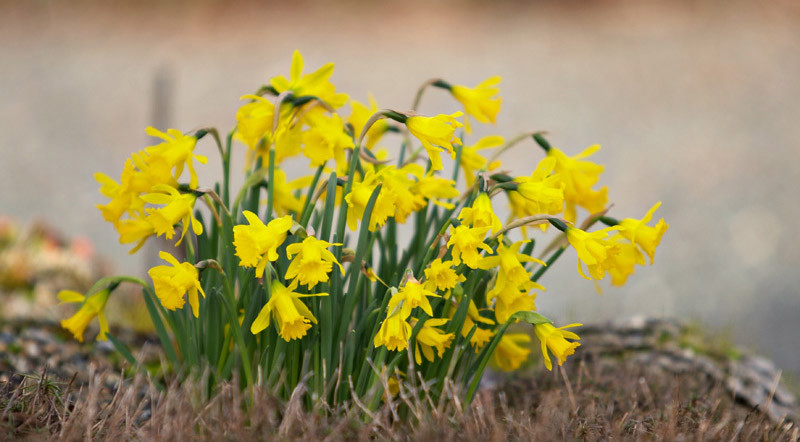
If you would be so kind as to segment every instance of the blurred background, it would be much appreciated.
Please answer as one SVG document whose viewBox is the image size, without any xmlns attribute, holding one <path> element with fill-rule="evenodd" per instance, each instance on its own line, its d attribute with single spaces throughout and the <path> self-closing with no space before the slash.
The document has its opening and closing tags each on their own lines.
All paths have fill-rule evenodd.
<svg viewBox="0 0 800 442">
<path fill-rule="evenodd" d="M 131 256 L 93 205 L 105 202 L 92 175 L 99 170 L 117 179 L 126 156 L 151 143 L 143 132 L 147 125 L 175 127 L 183 131 L 214 125 L 226 133 L 234 124 L 240 95 L 253 92 L 273 75 L 288 75 L 292 50 L 298 49 L 305 55 L 307 72 L 331 60 L 337 64 L 332 80 L 338 89 L 363 102 L 371 91 L 382 107 L 408 109 L 419 83 L 436 76 L 471 87 L 490 75 L 502 75 L 503 107 L 496 126 L 477 127 L 476 136 L 499 133 L 509 137 L 525 131 L 547 130 L 551 143 L 572 155 L 597 142 L 604 147 L 594 159 L 607 167 L 601 183 L 609 187 L 614 216 L 640 218 L 655 201 L 664 201 L 657 215 L 671 224 L 652 267 L 640 268 L 624 288 L 607 288 L 599 296 L 591 283 L 576 276 L 574 251 L 542 280 L 549 290 L 536 299 L 539 310 L 561 323 L 626 318 L 637 314 L 695 320 L 717 333 L 728 333 L 734 342 L 771 357 L 789 372 L 800 373 L 800 248 L 792 227 L 800 215 L 797 194 L 800 182 L 800 4 L 793 1 L 750 2 L 738 1 L 393 1 L 296 1 L 289 4 L 236 3 L 219 1 L 68 2 L 44 0 L 0 3 L 0 214 L 25 224 L 40 220 L 70 238 L 88 237 L 106 271 L 143 275 L 155 252 Z M 505 156 L 505 169 L 527 175 L 542 154 L 530 141 Z M 443 91 L 430 90 L 422 101 L 421 113 L 449 113 L 459 109 Z M 201 186 L 220 177 L 218 161 L 200 170 Z M 205 139 L 196 151 L 215 159 L 216 148 Z"/>
</svg>

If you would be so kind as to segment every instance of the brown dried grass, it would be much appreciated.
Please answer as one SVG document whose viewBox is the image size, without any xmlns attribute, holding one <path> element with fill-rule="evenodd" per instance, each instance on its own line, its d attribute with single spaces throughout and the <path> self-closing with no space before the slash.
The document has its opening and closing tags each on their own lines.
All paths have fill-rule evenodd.
<svg viewBox="0 0 800 442">
<path fill-rule="evenodd" d="M 761 411 L 739 405 L 723 387 L 695 374 L 675 375 L 623 361 L 611 364 L 575 363 L 567 370 L 505 380 L 497 391 L 482 391 L 469 409 L 463 409 L 459 394 L 449 387 L 441 404 L 430 404 L 415 391 L 405 391 L 370 416 L 355 403 L 338 411 L 319 407 L 311 412 L 304 411 L 302 390 L 287 403 L 276 400 L 270 392 L 255 388 L 250 395 L 231 384 L 222 385 L 211 398 L 205 398 L 196 384 L 171 385 L 161 393 L 141 375 L 123 383 L 110 398 L 103 390 L 103 374 L 93 374 L 91 383 L 79 391 L 54 383 L 44 372 L 38 379 L 16 377 L 0 388 L 0 439 L 31 440 L 361 440 L 479 440 L 483 441 L 568 439 L 579 440 L 617 439 L 622 440 L 799 440 L 798 424 L 784 421 L 773 423 Z"/>
</svg>

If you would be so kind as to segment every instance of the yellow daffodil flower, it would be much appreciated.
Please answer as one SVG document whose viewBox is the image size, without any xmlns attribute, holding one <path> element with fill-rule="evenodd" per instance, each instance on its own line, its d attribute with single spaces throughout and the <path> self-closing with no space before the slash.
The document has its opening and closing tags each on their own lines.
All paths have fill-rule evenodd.
<svg viewBox="0 0 800 442">
<path fill-rule="evenodd" d="M 168 239 L 172 239 L 174 235 L 174 225 L 179 222 L 183 224 L 180 238 L 176 245 L 181 243 L 190 225 L 196 236 L 203 233 L 203 225 L 194 217 L 193 210 L 197 196 L 192 193 L 181 194 L 176 188 L 165 185 L 155 185 L 152 190 L 165 193 L 151 193 L 143 195 L 142 199 L 148 203 L 166 205 L 159 209 L 146 208 L 147 220 L 153 227 L 158 236 L 164 235 Z"/>
<path fill-rule="evenodd" d="M 444 208 L 451 209 L 455 206 L 449 202 L 439 201 L 442 199 L 450 199 L 458 196 L 459 192 L 455 186 L 455 181 L 434 175 L 432 170 L 429 173 L 421 177 L 412 185 L 411 190 L 414 194 L 424 198 L 424 199 Z M 418 210 L 426 207 L 424 202 Z"/>
<path fill-rule="evenodd" d="M 508 192 L 509 198 L 512 208 L 512 217 L 519 218 L 537 214 L 560 214 L 564 207 L 564 185 L 559 174 L 552 174 L 557 161 L 552 157 L 547 157 L 540 161 L 531 176 L 517 177 L 514 180 L 518 185 L 516 190 Z"/>
<path fill-rule="evenodd" d="M 616 267 L 616 258 L 620 251 L 619 242 L 608 239 L 609 233 L 619 229 L 618 227 L 610 227 L 590 233 L 573 227 L 568 227 L 566 233 L 567 238 L 569 242 L 576 250 L 578 257 L 578 268 L 579 272 L 584 278 L 589 279 L 601 280 L 605 277 L 605 272 Z M 586 264 L 588 270 L 591 278 L 585 274 L 581 263 Z"/>
<path fill-rule="evenodd" d="M 155 292 L 163 307 L 169 310 L 181 309 L 185 305 L 184 294 L 188 294 L 188 300 L 194 316 L 199 317 L 199 300 L 198 291 L 205 297 L 204 291 L 199 281 L 199 272 L 195 266 L 187 262 L 181 263 L 168 252 L 160 251 L 158 256 L 172 265 L 170 266 L 161 265 L 151 268 L 148 273 L 152 280 Z"/>
<path fill-rule="evenodd" d="M 496 117 L 500 110 L 502 99 L 496 96 L 499 92 L 497 85 L 503 79 L 499 76 L 493 76 L 485 80 L 473 88 L 459 85 L 455 85 L 451 86 L 450 91 L 455 98 L 463 105 L 466 114 L 465 119 L 465 128 L 467 135 L 472 133 L 468 117 L 473 117 L 481 123 L 496 123 Z"/>
<path fill-rule="evenodd" d="M 383 321 L 379 330 L 374 337 L 373 343 L 375 347 L 385 346 L 389 351 L 401 351 L 406 349 L 412 332 L 412 327 L 401 315 L 399 311 L 392 313 Z"/>
<path fill-rule="evenodd" d="M 273 280 L 269 300 L 260 311 L 250 328 L 252 334 L 258 334 L 269 326 L 271 315 L 276 319 L 279 336 L 288 342 L 294 339 L 299 339 L 305 336 L 312 323 L 316 324 L 317 320 L 305 304 L 299 298 L 315 296 L 328 296 L 328 293 L 300 294 L 294 292 L 297 286 L 295 281 L 288 288 L 277 280 Z"/>
<path fill-rule="evenodd" d="M 335 87 L 329 80 L 334 68 L 334 63 L 327 63 L 311 74 L 302 74 L 304 63 L 303 57 L 299 51 L 295 50 L 293 54 L 292 62 L 290 72 L 290 76 L 288 80 L 283 76 L 273 77 L 269 82 L 277 92 L 291 91 L 296 97 L 305 96 L 314 96 L 319 98 L 333 108 L 338 108 L 342 106 L 347 102 L 348 98 L 346 94 L 335 92 Z"/>
<path fill-rule="evenodd" d="M 281 169 L 275 168 L 273 178 L 274 182 L 273 195 L 273 209 L 278 216 L 284 216 L 292 212 L 299 215 L 303 208 L 305 196 L 295 196 L 296 190 L 307 188 L 313 180 L 313 176 L 306 176 L 287 182 L 286 173 Z"/>
<path fill-rule="evenodd" d="M 659 244 L 662 237 L 670 225 L 665 223 L 663 218 L 658 221 L 655 226 L 651 227 L 646 225 L 652 218 L 654 213 L 660 206 L 662 202 L 658 202 L 649 210 L 641 220 L 626 218 L 620 221 L 619 226 L 621 227 L 620 234 L 641 248 L 649 257 L 652 265 L 656 248 Z"/>
<path fill-rule="evenodd" d="M 82 303 L 81 307 L 72 317 L 61 321 L 61 326 L 72 333 L 79 342 L 83 342 L 83 335 L 90 322 L 97 316 L 100 328 L 97 340 L 107 340 L 106 336 L 109 330 L 108 323 L 103 311 L 111 292 L 109 289 L 103 289 L 87 297 L 80 293 L 70 290 L 63 290 L 59 292 L 57 296 L 61 303 Z"/>
<path fill-rule="evenodd" d="M 117 230 L 120 236 L 119 241 L 122 244 L 137 243 L 135 247 L 128 254 L 133 254 L 141 248 L 149 237 L 155 235 L 155 230 L 151 222 L 145 218 L 132 218 L 119 221 L 117 226 Z"/>
<path fill-rule="evenodd" d="M 415 360 L 417 364 L 422 364 L 421 353 L 429 362 L 433 362 L 435 357 L 434 348 L 439 357 L 443 357 L 445 350 L 449 348 L 454 337 L 454 333 L 446 333 L 435 327 L 441 326 L 447 323 L 448 319 L 444 318 L 432 318 L 426 320 L 416 336 L 415 349 Z M 412 317 L 410 324 L 412 328 L 416 326 L 417 320 Z"/>
<path fill-rule="evenodd" d="M 293 259 L 286 272 L 285 279 L 292 279 L 296 278 L 299 283 L 306 286 L 310 289 L 320 282 L 327 282 L 334 263 L 338 266 L 342 274 L 345 274 L 342 265 L 338 262 L 333 254 L 326 248 L 333 245 L 341 246 L 341 243 L 334 244 L 309 236 L 300 243 L 295 243 L 287 246 L 286 250 L 287 258 L 291 259 L 294 254 L 298 255 Z"/>
<path fill-rule="evenodd" d="M 174 169 L 174 179 L 179 179 L 185 167 L 189 170 L 190 176 L 190 188 L 195 189 L 198 185 L 198 178 L 194 168 L 194 159 L 202 164 L 206 164 L 208 160 L 206 156 L 194 154 L 197 138 L 193 136 L 185 135 L 175 129 L 169 129 L 166 134 L 152 127 L 147 127 L 146 133 L 151 136 L 160 138 L 166 141 L 156 145 L 147 147 L 146 146 L 145 151 L 148 155 L 160 157 L 164 158 L 169 166 Z"/>
<path fill-rule="evenodd" d="M 598 181 L 604 167 L 593 162 L 583 160 L 602 148 L 598 145 L 592 145 L 576 156 L 569 157 L 557 148 L 551 147 L 547 153 L 549 157 L 555 158 L 556 162 L 554 170 L 559 176 L 564 185 L 564 199 L 566 203 L 565 220 L 575 222 L 577 215 L 575 206 L 580 206 L 592 213 L 601 212 L 606 206 L 608 199 L 607 193 L 608 189 L 604 187 L 599 190 L 591 189 Z"/>
<path fill-rule="evenodd" d="M 417 116 L 408 117 L 406 121 L 406 125 L 410 133 L 420 140 L 428 154 L 432 164 L 432 170 L 436 171 L 443 169 L 440 152 L 447 151 L 454 160 L 455 158 L 455 152 L 453 149 L 453 143 L 459 144 L 462 142 L 454 135 L 455 129 L 464 126 L 455 119 L 463 115 L 460 111 L 450 115 L 441 114 L 433 117 Z"/>
<path fill-rule="evenodd" d="M 502 370 L 508 372 L 518 369 L 527 359 L 531 351 L 526 345 L 531 341 L 531 337 L 527 334 L 517 333 L 505 333 L 501 338 L 492 356 L 494 364 Z"/>
<path fill-rule="evenodd" d="M 470 299 L 466 316 L 461 330 L 461 334 L 465 339 L 476 325 L 476 323 L 485 324 L 489 325 L 490 327 L 495 325 L 495 322 L 488 318 L 481 316 L 474 302 Z M 470 339 L 470 343 L 475 347 L 475 352 L 478 353 L 483 346 L 490 341 L 494 335 L 494 331 L 490 328 L 487 330 L 478 326 Z M 456 312 L 457 306 L 456 302 L 451 302 L 447 312 L 448 317 L 452 319 Z"/>
<path fill-rule="evenodd" d="M 267 226 L 261 221 L 255 213 L 246 210 L 242 212 L 250 225 L 238 225 L 233 227 L 234 237 L 235 255 L 240 258 L 240 267 L 255 267 L 255 277 L 262 277 L 267 263 L 278 260 L 277 248 L 285 241 L 287 234 L 293 223 L 291 216 L 285 216 L 271 220 Z"/>
<path fill-rule="evenodd" d="M 625 284 L 629 276 L 634 273 L 636 264 L 641 265 L 645 265 L 645 260 L 643 255 L 636 245 L 623 239 L 621 235 L 615 235 L 610 239 L 617 242 L 619 246 L 619 252 L 615 259 L 615 266 L 607 271 L 612 277 L 611 285 L 620 286 Z"/>
<path fill-rule="evenodd" d="M 531 262 L 535 262 L 541 265 L 547 265 L 542 261 L 530 256 L 519 253 L 520 246 L 529 241 L 519 241 L 514 243 L 510 246 L 506 247 L 501 240 L 497 248 L 497 254 L 492 256 L 484 257 L 477 266 L 482 269 L 487 270 L 496 267 L 500 267 L 496 280 L 494 288 L 487 293 L 487 302 L 505 292 L 509 291 L 515 295 L 504 299 L 506 304 L 510 304 L 511 300 L 520 289 L 527 291 L 533 288 L 544 289 L 542 286 L 530 280 L 531 273 L 526 271 L 522 263 Z"/>
<path fill-rule="evenodd" d="M 503 144 L 505 140 L 502 136 L 496 135 L 482 137 L 476 144 L 469 146 L 462 146 L 461 150 L 460 165 L 463 169 L 467 185 L 467 188 L 472 188 L 478 171 L 486 170 L 491 171 L 499 167 L 501 162 L 496 160 L 491 163 L 477 151 L 495 148 Z"/>
<path fill-rule="evenodd" d="M 359 137 L 365 125 L 372 115 L 379 111 L 377 103 L 371 93 L 368 98 L 369 100 L 369 107 L 355 100 L 351 100 L 352 113 L 347 120 L 353 127 L 353 137 Z M 390 126 L 389 121 L 382 119 L 375 122 L 368 130 L 362 147 L 372 150 L 384 134 L 389 130 Z"/>
<path fill-rule="evenodd" d="M 564 329 L 583 325 L 576 323 L 557 328 L 548 323 L 535 324 L 534 331 L 541 344 L 541 348 L 546 368 L 552 371 L 552 363 L 547 349 L 557 358 L 559 367 L 566 361 L 567 357 L 573 354 L 576 348 L 580 346 L 580 343 L 567 341 L 566 339 L 579 340 L 579 336 L 572 332 L 564 330 Z"/>
<path fill-rule="evenodd" d="M 404 318 L 408 318 L 414 308 L 419 307 L 429 316 L 433 315 L 431 304 L 427 298 L 430 297 L 439 297 L 441 296 L 425 288 L 425 285 L 414 281 L 408 281 L 390 300 L 388 304 L 388 311 L 393 312 L 396 307 L 400 306 L 400 316 Z"/>
<path fill-rule="evenodd" d="M 472 228 L 463 225 L 456 227 L 450 226 L 450 238 L 447 243 L 447 246 L 452 246 L 452 255 L 454 264 L 459 265 L 462 261 L 469 267 L 473 269 L 477 269 L 481 259 L 480 250 L 491 253 L 492 249 L 486 244 L 482 242 L 490 228 L 488 227 Z"/>
<path fill-rule="evenodd" d="M 491 201 L 487 193 L 481 192 L 470 207 L 463 207 L 457 218 L 467 225 L 476 228 L 485 227 L 489 227 L 492 232 L 498 232 L 502 227 L 500 220 L 495 214 L 492 207 Z"/>
<path fill-rule="evenodd" d="M 494 309 L 496 319 L 498 323 L 504 323 L 515 313 L 521 311 L 535 311 L 536 307 L 535 303 L 536 293 L 528 293 L 528 289 L 519 290 L 507 286 L 506 290 L 496 294 L 496 301 Z"/>
<path fill-rule="evenodd" d="M 239 98 L 242 100 L 247 99 L 252 101 L 241 106 L 236 113 L 236 117 L 237 123 L 235 137 L 254 151 L 262 138 L 273 130 L 275 106 L 271 100 L 257 95 L 245 95 Z"/>
<path fill-rule="evenodd" d="M 450 289 L 454 287 L 460 282 L 464 282 L 466 278 L 462 275 L 457 274 L 453 266 L 453 260 L 443 261 L 440 257 L 431 262 L 424 271 L 426 279 L 426 285 L 431 289 L 442 291 Z"/>
<path fill-rule="evenodd" d="M 369 169 L 362 180 L 354 182 L 351 191 L 345 198 L 348 205 L 347 218 L 347 225 L 353 231 L 356 231 L 358 222 L 363 216 L 372 193 L 378 184 L 379 176 Z M 369 223 L 369 231 L 375 231 L 384 225 L 387 219 L 395 214 L 396 208 L 395 203 L 397 198 L 388 187 L 382 187 L 373 208 Z"/>
<path fill-rule="evenodd" d="M 345 149 L 353 149 L 354 145 L 353 138 L 345 132 L 343 119 L 337 114 L 334 114 L 329 117 L 325 116 L 316 119 L 310 129 L 303 134 L 303 140 L 304 146 L 303 154 L 310 159 L 310 167 L 316 167 L 324 165 L 331 159 L 335 159 L 339 170 L 348 168 L 345 156 Z"/>
<path fill-rule="evenodd" d="M 399 223 L 404 223 L 409 215 L 414 212 L 426 207 L 427 203 L 425 196 L 418 192 L 416 192 L 414 187 L 419 179 L 424 175 L 424 170 L 420 165 L 411 163 L 398 169 L 393 166 L 387 166 L 382 169 L 380 175 L 383 186 L 388 189 L 395 197 L 395 208 L 394 219 Z"/>
</svg>

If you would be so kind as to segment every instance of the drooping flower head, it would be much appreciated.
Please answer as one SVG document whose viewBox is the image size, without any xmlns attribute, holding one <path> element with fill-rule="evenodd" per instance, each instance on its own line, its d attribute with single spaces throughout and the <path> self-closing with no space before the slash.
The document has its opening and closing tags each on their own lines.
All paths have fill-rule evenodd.
<svg viewBox="0 0 800 442">
<path fill-rule="evenodd" d="M 583 325 L 576 323 L 557 328 L 549 323 L 535 324 L 534 331 L 541 344 L 541 349 L 544 357 L 545 365 L 548 370 L 552 370 L 552 363 L 548 352 L 548 348 L 557 359 L 559 366 L 565 362 L 567 357 L 573 354 L 576 348 L 580 346 L 580 343 L 567 341 L 567 339 L 578 340 L 580 339 L 578 335 L 572 332 L 564 330 L 564 329 Z"/>
<path fill-rule="evenodd" d="M 165 159 L 170 168 L 174 168 L 174 179 L 179 179 L 185 167 L 189 170 L 190 176 L 190 188 L 195 189 L 198 185 L 198 180 L 193 163 L 195 159 L 202 164 L 206 164 L 208 160 L 206 156 L 194 154 L 194 150 L 197 140 L 196 136 L 185 135 L 175 129 L 169 129 L 166 134 L 152 127 L 148 127 L 146 131 L 148 135 L 160 138 L 165 141 L 161 143 L 153 146 L 146 147 L 145 152 L 151 156 L 160 157 Z"/>
<path fill-rule="evenodd" d="M 341 243 L 334 244 L 309 236 L 300 243 L 296 243 L 289 245 L 286 249 L 287 257 L 291 259 L 293 255 L 298 254 L 292 261 L 287 270 L 285 277 L 288 279 L 296 278 L 299 283 L 306 286 L 310 289 L 320 282 L 327 282 L 334 263 L 339 267 L 340 271 L 344 274 L 343 266 L 338 262 L 333 254 L 327 248 L 333 245 L 341 246 Z"/>
<path fill-rule="evenodd" d="M 490 227 L 492 232 L 498 232 L 502 227 L 501 222 L 493 210 L 491 201 L 487 193 L 481 192 L 476 198 L 471 207 L 463 207 L 457 218 L 469 226 L 478 228 L 483 227 Z"/>
<path fill-rule="evenodd" d="M 353 231 L 357 229 L 358 220 L 362 219 L 370 198 L 373 192 L 378 185 L 379 175 L 374 173 L 372 170 L 368 170 L 362 180 L 354 182 L 350 193 L 345 196 L 345 200 L 348 204 L 347 219 L 347 225 Z M 384 225 L 387 219 L 395 214 L 396 208 L 395 203 L 396 197 L 389 188 L 382 186 L 379 194 L 373 208 L 369 223 L 369 231 L 375 231 Z"/>
<path fill-rule="evenodd" d="M 617 267 L 616 258 L 620 251 L 619 242 L 608 239 L 609 233 L 618 229 L 618 227 L 609 227 L 593 232 L 586 232 L 577 228 L 572 227 L 568 227 L 566 231 L 567 239 L 576 251 L 578 256 L 578 268 L 579 272 L 584 278 L 589 279 L 601 280 L 605 277 L 605 272 Z M 585 274 L 581 263 L 586 265 L 591 278 Z"/>
<path fill-rule="evenodd" d="M 450 91 L 455 98 L 463 105 L 466 114 L 465 119 L 465 128 L 467 135 L 472 133 L 468 117 L 473 117 L 478 121 L 482 123 L 496 123 L 496 117 L 500 110 L 502 99 L 495 96 L 500 92 L 497 86 L 503 79 L 499 76 L 493 76 L 485 80 L 473 88 L 460 85 L 455 85 L 451 86 Z"/>
<path fill-rule="evenodd" d="M 433 362 L 435 357 L 434 348 L 440 358 L 443 357 L 445 350 L 449 348 L 454 337 L 454 333 L 446 333 L 436 327 L 442 326 L 447 323 L 448 319 L 444 318 L 431 318 L 426 320 L 416 336 L 415 351 L 415 360 L 417 364 L 422 364 L 421 353 L 429 362 Z M 412 317 L 410 325 L 412 328 L 416 326 L 417 320 Z"/>
<path fill-rule="evenodd" d="M 626 218 L 620 221 L 619 226 L 623 229 L 619 230 L 621 235 L 635 244 L 648 255 L 652 264 L 656 248 L 659 244 L 662 237 L 669 227 L 669 224 L 665 223 L 663 218 L 658 221 L 655 226 L 649 226 L 645 225 L 652 219 L 654 213 L 660 206 L 662 202 L 658 202 L 649 210 L 641 220 L 637 220 L 632 218 Z"/>
<path fill-rule="evenodd" d="M 564 209 L 564 189 L 565 185 L 559 174 L 552 174 L 556 165 L 556 160 L 552 157 L 546 157 L 540 161 L 531 176 L 516 177 L 513 182 L 517 183 L 517 189 L 508 192 L 512 210 L 512 216 L 518 218 L 538 214 L 559 214 Z"/>
<path fill-rule="evenodd" d="M 181 221 L 183 225 L 181 235 L 176 245 L 181 243 L 190 224 L 195 235 L 203 234 L 203 225 L 193 216 L 193 210 L 197 197 L 193 192 L 181 194 L 176 188 L 165 185 L 155 185 L 152 190 L 164 193 L 151 193 L 143 195 L 142 199 L 148 203 L 165 205 L 164 207 L 155 209 L 151 208 L 146 209 L 147 220 L 153 227 L 157 235 L 165 235 L 167 239 L 172 239 L 174 235 L 174 225 Z"/>
<path fill-rule="evenodd" d="M 464 225 L 456 227 L 451 226 L 450 233 L 451 236 L 446 246 L 452 246 L 452 255 L 454 264 L 459 265 L 462 261 L 469 267 L 474 269 L 478 268 L 479 262 L 482 258 L 480 255 L 480 250 L 492 253 L 492 249 L 483 241 L 490 227 L 471 228 Z"/>
<path fill-rule="evenodd" d="M 346 169 L 348 165 L 345 156 L 345 149 L 354 149 L 354 142 L 352 137 L 345 132 L 343 119 L 337 114 L 327 116 L 321 116 L 314 119 L 314 122 L 310 129 L 303 134 L 303 140 L 304 146 L 303 154 L 310 159 L 310 167 L 317 167 L 326 164 L 329 160 L 334 159 L 338 166 L 338 170 Z"/>
<path fill-rule="evenodd" d="M 440 152 L 446 151 L 450 154 L 451 158 L 455 159 L 455 152 L 453 149 L 453 143 L 459 144 L 462 142 L 454 135 L 455 129 L 464 126 L 455 119 L 463 115 L 460 111 L 449 115 L 441 114 L 433 117 L 417 116 L 408 117 L 406 121 L 406 125 L 410 133 L 420 140 L 428 154 L 434 171 L 443 169 Z"/>
<path fill-rule="evenodd" d="M 400 316 L 404 318 L 408 318 L 414 308 L 419 307 L 430 316 L 434 315 L 428 297 L 439 297 L 441 296 L 425 288 L 425 285 L 418 282 L 408 281 L 390 300 L 388 304 L 388 310 L 391 312 L 400 305 Z"/>
<path fill-rule="evenodd" d="M 162 265 L 151 268 L 148 273 L 152 280 L 155 292 L 163 307 L 169 310 L 181 309 L 185 305 L 184 295 L 188 293 L 188 300 L 194 316 L 199 317 L 199 301 L 198 290 L 205 298 L 205 294 L 199 280 L 199 272 L 195 266 L 187 262 L 180 263 L 176 258 L 166 251 L 159 251 L 159 257 L 172 265 L 170 266 Z"/>
<path fill-rule="evenodd" d="M 428 267 L 424 270 L 426 281 L 426 286 L 431 289 L 442 291 L 450 289 L 454 287 L 460 282 L 464 282 L 466 278 L 462 275 L 457 274 L 453 266 L 453 260 L 443 261 L 439 257 L 430 263 Z"/>
<path fill-rule="evenodd" d="M 504 371 L 508 372 L 518 369 L 527 359 L 531 351 L 526 345 L 531 341 L 531 337 L 527 334 L 519 333 L 505 333 L 501 338 L 492 356 L 494 364 Z"/>
<path fill-rule="evenodd" d="M 255 213 L 245 210 L 243 213 L 250 225 L 234 225 L 234 243 L 236 254 L 240 259 L 240 267 L 256 267 L 256 277 L 262 277 L 267 263 L 278 260 L 277 248 L 285 241 L 288 232 L 292 225 L 292 219 L 289 215 L 274 219 L 266 226 Z"/>
<path fill-rule="evenodd" d="M 461 146 L 460 165 L 464 171 L 467 188 L 472 188 L 477 172 L 484 170 L 491 171 L 499 167 L 501 162 L 497 160 L 491 162 L 478 152 L 486 149 L 492 149 L 502 145 L 505 141 L 503 137 L 498 135 L 482 137 L 476 144 L 469 146 Z"/>
<path fill-rule="evenodd" d="M 297 282 L 293 282 L 289 287 L 284 286 L 277 279 L 272 281 L 269 300 L 260 311 L 250 328 L 252 334 L 258 334 L 269 326 L 271 316 L 275 318 L 277 325 L 279 336 L 288 342 L 294 339 L 299 339 L 305 336 L 312 323 L 316 324 L 317 320 L 300 298 L 314 296 L 328 296 L 328 293 L 318 293 L 305 295 L 293 292 L 297 286 Z"/>
<path fill-rule="evenodd" d="M 395 312 L 388 315 L 381 325 L 379 330 L 374 337 L 373 343 L 375 347 L 385 346 L 389 351 L 401 351 L 406 349 L 412 332 L 412 326 L 403 318 L 398 309 Z"/>
<path fill-rule="evenodd" d="M 599 145 L 592 145 L 577 155 L 570 157 L 555 147 L 550 147 L 547 154 L 556 160 L 554 171 L 559 175 L 564 184 L 564 199 L 566 203 L 565 219 L 571 222 L 576 221 L 576 206 L 580 206 L 592 213 L 600 212 L 605 208 L 608 198 L 606 186 L 597 191 L 591 188 L 598 182 L 600 174 L 605 170 L 603 166 L 584 159 L 601 149 Z"/>
<path fill-rule="evenodd" d="M 82 303 L 81 307 L 72 317 L 61 321 L 61 326 L 71 332 L 79 342 L 83 342 L 83 335 L 85 330 L 94 318 L 98 318 L 100 330 L 96 340 L 106 340 L 106 335 L 109 330 L 108 323 L 103 311 L 111 292 L 109 289 L 103 289 L 86 297 L 82 294 L 71 290 L 63 290 L 58 293 L 58 299 L 63 303 Z"/>
<path fill-rule="evenodd" d="M 352 113 L 347 120 L 353 127 L 353 133 L 354 137 L 359 137 L 365 125 L 372 115 L 379 111 L 377 103 L 371 93 L 368 97 L 369 101 L 369 107 L 355 100 L 351 100 Z M 372 151 L 377 143 L 390 128 L 389 122 L 384 119 L 379 119 L 368 129 L 363 147 Z"/>
</svg>

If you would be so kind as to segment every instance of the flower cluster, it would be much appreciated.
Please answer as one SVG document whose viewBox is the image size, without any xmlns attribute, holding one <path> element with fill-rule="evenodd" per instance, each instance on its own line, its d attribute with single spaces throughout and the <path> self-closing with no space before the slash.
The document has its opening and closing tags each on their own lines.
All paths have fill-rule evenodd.
<svg viewBox="0 0 800 442">
<path fill-rule="evenodd" d="M 110 282 L 136 282 L 144 286 L 145 297 L 170 362 L 208 365 L 216 379 L 229 379 L 236 369 L 246 383 L 280 384 L 290 394 L 301 381 L 330 404 L 368 395 L 367 407 L 375 408 L 384 396 L 380 377 L 387 372 L 399 379 L 414 370 L 421 378 L 407 377 L 404 382 L 432 382 L 440 392 L 446 379 L 464 382 L 470 399 L 489 360 L 502 370 L 516 370 L 529 358 L 532 335 L 538 338 L 545 366 L 552 370 L 551 354 L 562 365 L 580 344 L 578 334 L 558 327 L 537 312 L 536 295 L 546 290 L 538 281 L 570 244 L 577 252 L 579 275 L 597 281 L 610 274 L 612 284 L 623 284 L 648 255 L 651 265 L 655 251 L 668 226 L 663 220 L 649 226 L 659 202 L 641 219 L 608 217 L 608 189 L 597 186 L 604 168 L 588 159 L 600 147 L 595 145 L 572 157 L 552 146 L 538 132 L 507 141 L 496 134 L 466 145 L 461 138 L 472 133 L 472 122 L 495 123 L 500 108 L 499 77 L 491 77 L 472 88 L 432 79 L 418 92 L 414 111 L 381 110 L 371 95 L 367 106 L 338 91 L 331 82 L 333 63 L 305 74 L 303 57 L 295 51 L 288 77 L 276 76 L 254 94 L 243 95 L 236 126 L 223 141 L 212 128 L 194 133 L 147 131 L 165 141 L 136 153 L 126 162 L 119 183 L 100 173 L 96 177 L 109 203 L 97 207 L 119 232 L 121 243 L 137 243 L 136 250 L 153 234 L 173 240 L 178 228 L 185 251 L 183 262 L 165 251 L 159 255 L 170 264 L 149 270 L 151 283 L 128 277 Z M 206 157 L 193 153 L 198 139 L 211 133 L 223 160 L 224 179 L 213 187 L 199 188 L 193 162 L 206 163 Z M 503 171 L 499 156 L 526 138 L 535 141 L 544 151 L 530 175 L 513 176 Z M 65 294 L 63 299 L 83 303 L 77 315 L 63 324 L 79 338 L 94 315 L 100 317 L 102 336 L 108 332 L 101 312 L 111 289 L 100 290 L 85 297 Z M 446 90 L 463 110 L 429 117 L 415 111 L 427 86 Z M 245 183 L 231 199 L 230 178 L 231 156 L 239 149 L 246 153 Z M 552 245 L 534 259 L 535 234 L 554 236 Z M 518 320 L 533 324 L 533 333 L 505 333 Z M 290 178 L 289 161 L 308 167 L 308 175 Z M 394 133 L 403 143 L 398 151 L 383 148 Z M 195 204 L 199 197 L 206 203 L 210 217 Z M 607 227 L 590 230 L 598 221 Z M 505 225 L 499 214 L 509 212 Z"/>
</svg>

